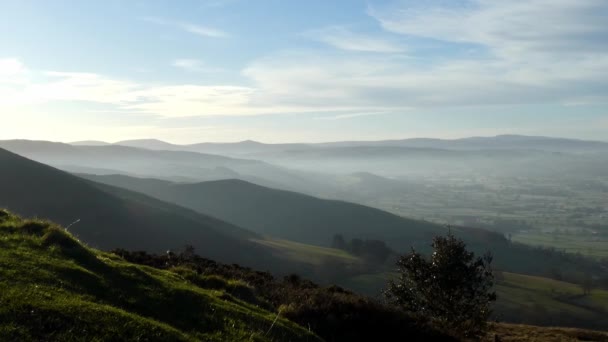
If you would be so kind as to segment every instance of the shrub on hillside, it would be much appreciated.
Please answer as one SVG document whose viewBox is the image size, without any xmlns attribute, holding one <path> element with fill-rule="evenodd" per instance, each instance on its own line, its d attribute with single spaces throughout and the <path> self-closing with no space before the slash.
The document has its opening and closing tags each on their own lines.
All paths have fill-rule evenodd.
<svg viewBox="0 0 608 342">
<path fill-rule="evenodd" d="M 314 332 L 328 342 L 347 341 L 351 342 L 376 340 L 381 341 L 403 340 L 416 341 L 453 341 L 450 337 L 439 333 L 431 327 L 424 324 L 420 324 L 405 313 L 383 304 L 335 286 L 322 287 L 295 274 L 289 275 L 279 280 L 269 273 L 256 271 L 235 264 L 229 265 L 218 263 L 198 256 L 189 251 L 185 253 L 168 253 L 164 255 L 151 255 L 144 252 L 132 252 L 115 249 L 114 253 L 131 262 L 171 270 L 181 275 L 192 283 L 205 288 L 216 288 L 224 286 L 228 288 L 226 292 L 238 298 L 269 309 Z M 252 296 L 240 296 L 230 292 L 230 283 L 237 279 L 242 284 L 247 284 L 253 292 Z"/>
<path fill-rule="evenodd" d="M 435 325 L 450 333 L 460 337 L 471 337 L 476 338 L 482 336 L 487 331 L 487 321 L 491 315 L 490 303 L 496 300 L 496 294 L 492 290 L 494 280 L 491 265 L 492 257 L 488 254 L 481 258 L 468 251 L 464 242 L 450 233 L 446 236 L 436 236 L 432 242 L 433 252 L 428 259 L 413 250 L 410 254 L 402 256 L 397 263 L 399 276 L 396 280 L 390 281 L 385 294 L 390 301 L 411 314 L 431 322 Z"/>
</svg>

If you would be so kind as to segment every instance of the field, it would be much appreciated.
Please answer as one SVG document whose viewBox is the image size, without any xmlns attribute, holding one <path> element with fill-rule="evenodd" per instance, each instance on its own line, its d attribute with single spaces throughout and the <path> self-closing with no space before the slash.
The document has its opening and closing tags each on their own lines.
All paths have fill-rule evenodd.
<svg viewBox="0 0 608 342">
<path fill-rule="evenodd" d="M 580 285 L 545 278 L 505 272 L 498 272 L 496 276 L 498 300 L 495 306 L 495 319 L 506 322 L 534 324 L 548 326 L 571 326 L 600 329 L 608 326 L 608 291 L 600 289 L 591 289 L 590 293 L 585 295 Z M 382 290 L 386 285 L 387 279 L 396 275 L 386 270 L 382 272 L 373 271 L 360 260 L 340 250 L 290 242 L 282 240 L 265 240 L 257 242 L 275 247 L 277 251 L 295 260 L 312 264 L 317 264 L 334 260 L 330 266 L 340 262 L 358 266 L 342 277 L 332 279 L 340 285 L 355 291 L 379 298 Z M 338 269 L 333 269 L 334 273 L 339 274 Z"/>
<path fill-rule="evenodd" d="M 251 240 L 257 243 L 271 248 L 278 254 L 287 259 L 292 261 L 301 262 L 317 266 L 330 261 L 346 264 L 355 264 L 361 262 L 359 258 L 339 249 L 329 248 L 279 239 L 267 238 L 263 240 L 259 239 Z"/>
<path fill-rule="evenodd" d="M 551 279 L 508 273 L 503 273 L 503 279 L 500 279 L 497 289 L 499 300 L 496 305 L 497 319 L 512 322 L 525 322 L 533 324 L 555 326 L 559 325 L 566 326 L 576 326 L 594 328 L 598 329 L 608 327 L 608 290 L 592 289 L 589 294 L 585 295 L 581 287 L 577 285 Z"/>
<path fill-rule="evenodd" d="M 573 174 L 572 178 L 532 177 L 491 177 L 473 176 L 466 178 L 446 178 L 438 179 L 433 177 L 401 180 L 405 184 L 411 184 L 407 191 L 395 193 L 376 193 L 372 196 L 360 196 L 357 201 L 404 216 L 427 220 L 437 223 L 485 228 L 501 232 L 516 241 L 530 245 L 550 247 L 584 255 L 603 258 L 608 257 L 608 194 L 607 186 L 608 180 L 601 178 L 592 180 L 578 179 Z"/>
<path fill-rule="evenodd" d="M 513 234 L 512 239 L 516 242 L 547 247 L 551 247 L 571 253 L 578 253 L 589 256 L 599 258 L 608 258 L 608 237 L 590 233 L 577 234 L 575 231 L 570 233 L 562 231 L 545 232 L 539 231 L 525 231 Z"/>
<path fill-rule="evenodd" d="M 525 341 L 533 342 L 550 341 L 570 342 L 581 341 L 596 341 L 601 342 L 608 341 L 608 333 L 578 329 L 558 328 L 550 328 L 525 325 L 505 324 L 494 324 L 485 341 L 492 342 L 496 341 L 496 335 L 502 342 Z"/>
<path fill-rule="evenodd" d="M 496 290 L 498 297 L 495 307 L 495 313 L 494 318 L 499 321 L 518 323 L 524 322 L 531 324 L 550 326 L 573 326 L 597 329 L 605 329 L 608 325 L 608 290 L 594 289 L 585 296 L 581 287 L 575 284 L 544 278 L 504 272 L 497 274 L 497 281 Z M 386 273 L 359 275 L 345 280 L 343 286 L 378 297 L 388 278 L 396 274 Z"/>
</svg>

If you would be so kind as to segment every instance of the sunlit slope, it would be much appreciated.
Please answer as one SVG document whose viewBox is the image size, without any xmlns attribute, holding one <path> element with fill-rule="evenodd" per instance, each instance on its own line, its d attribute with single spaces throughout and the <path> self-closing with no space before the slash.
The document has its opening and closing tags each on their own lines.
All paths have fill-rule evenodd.
<svg viewBox="0 0 608 342">
<path fill-rule="evenodd" d="M 120 340 L 165 341 L 313 341 L 320 340 L 306 330 L 265 310 L 239 300 L 224 291 L 207 289 L 192 285 L 175 273 L 129 263 L 112 254 L 105 253 L 86 247 L 60 227 L 38 220 L 24 220 L 0 210 L 0 304 L 0 335 L 3 339 L 15 341 L 43 340 L 66 341 L 103 341 Z"/>
</svg>

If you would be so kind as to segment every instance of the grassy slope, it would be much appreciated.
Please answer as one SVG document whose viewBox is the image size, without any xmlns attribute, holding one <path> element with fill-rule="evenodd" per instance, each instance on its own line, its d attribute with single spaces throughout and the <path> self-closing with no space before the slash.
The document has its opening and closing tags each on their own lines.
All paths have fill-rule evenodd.
<svg viewBox="0 0 608 342">
<path fill-rule="evenodd" d="M 555 326 L 572 325 L 594 328 L 608 327 L 608 290 L 595 289 L 588 295 L 583 295 L 582 290 L 578 285 L 550 279 L 509 273 L 504 273 L 504 279 L 499 284 L 497 288 L 499 299 L 496 310 L 501 318 L 510 322 L 538 324 Z"/>
<path fill-rule="evenodd" d="M 550 328 L 525 325 L 503 324 L 493 324 L 490 335 L 483 341 L 496 341 L 494 336 L 498 336 L 502 342 L 510 342 L 521 341 L 536 342 L 555 341 L 564 342 L 587 341 L 594 341 L 603 342 L 608 341 L 608 333 L 578 329 L 564 328 L 558 328 L 552 327 Z"/>
<path fill-rule="evenodd" d="M 499 320 L 508 322 L 556 326 L 578 326 L 598 329 L 608 325 L 608 290 L 595 289 L 587 296 L 582 296 L 582 290 L 579 285 L 547 278 L 504 272 L 497 286 L 498 300 L 495 307 L 496 316 Z M 343 251 L 327 248 L 281 240 L 259 240 L 258 242 L 272 247 L 285 258 L 296 261 L 309 264 L 317 264 L 327 261 L 329 257 L 335 262 L 355 265 L 363 261 Z M 357 292 L 374 296 L 378 296 L 392 273 L 377 273 L 360 275 L 346 279 L 337 280 L 339 284 Z"/>
<path fill-rule="evenodd" d="M 128 340 L 169 341 L 315 341 L 319 339 L 295 324 L 281 318 L 275 320 L 277 315 L 241 301 L 222 291 L 205 289 L 192 285 L 174 273 L 128 263 L 113 255 L 88 248 L 73 238 L 62 229 L 42 221 L 24 221 L 0 210 L 0 335 L 11 340 L 37 340 L 46 339 L 72 341 Z"/>
<path fill-rule="evenodd" d="M 608 327 L 608 290 L 595 289 L 587 296 L 583 296 L 580 286 L 573 284 L 541 277 L 537 277 L 504 272 L 502 280 L 498 281 L 496 288 L 498 299 L 495 305 L 495 317 L 501 321 L 549 326 L 573 326 L 597 329 Z M 342 285 L 357 291 L 376 296 L 385 285 L 388 278 L 393 276 L 389 273 L 380 273 L 361 275 L 348 279 Z"/>
<path fill-rule="evenodd" d="M 270 257 L 269 253 L 259 246 L 246 240 L 258 235 L 233 225 L 206 215 L 137 193 L 91 182 L 0 149 L 0 206 L 27 217 L 36 216 L 48 218 L 63 225 L 68 225 L 77 219 L 81 221 L 69 228 L 79 239 L 97 248 L 103 249 L 124 248 L 132 250 L 145 250 L 151 252 L 163 252 L 169 249 L 180 249 L 187 244 L 194 245 L 201 255 L 224 262 L 236 262 L 255 267 L 262 267 L 266 265 L 279 265 L 280 261 Z"/>
<path fill-rule="evenodd" d="M 103 176 L 82 175 L 91 180 L 136 191 L 204 213 L 252 230 L 260 234 L 307 244 L 328 246 L 334 234 L 342 233 L 348 238 L 358 237 L 383 240 L 398 252 L 409 251 L 411 246 L 423 252 L 429 252 L 429 244 L 434 235 L 445 233 L 446 227 L 428 222 L 404 218 L 376 209 L 352 203 L 320 199 L 298 193 L 268 188 L 237 180 L 228 180 L 188 184 L 183 184 L 151 179 L 143 179 L 119 175 Z M 557 269 L 571 273 L 584 272 L 597 275 L 597 266 L 589 262 L 583 262 L 561 255 L 551 255 L 525 245 L 509 243 L 503 235 L 482 229 L 459 227 L 452 227 L 453 232 L 466 241 L 469 248 L 480 254 L 490 250 L 494 255 L 495 266 L 511 272 L 540 275 L 548 275 L 550 270 Z"/>
<path fill-rule="evenodd" d="M 306 244 L 285 240 L 269 238 L 264 239 L 254 239 L 253 241 L 259 244 L 269 247 L 279 256 L 284 259 L 307 264 L 315 265 L 319 265 L 330 259 L 346 264 L 354 264 L 362 262 L 359 257 L 354 256 L 347 252 L 342 250 Z"/>
<path fill-rule="evenodd" d="M 608 239 L 604 237 L 594 237 L 587 234 L 566 234 L 546 233 L 533 231 L 523 232 L 514 235 L 512 240 L 531 245 L 551 247 L 571 253 L 579 253 L 593 257 L 602 258 L 608 257 Z"/>
<path fill-rule="evenodd" d="M 446 230 L 442 227 L 428 222 L 407 219 L 376 209 L 348 202 L 321 199 L 294 192 L 273 189 L 238 180 L 226 180 L 189 184 L 172 183 L 151 179 L 143 179 L 117 175 L 107 176 L 82 175 L 94 181 L 121 187 L 136 191 L 204 213 L 220 218 L 234 224 L 244 226 L 261 234 L 308 244 L 329 245 L 334 234 L 343 234 L 348 237 L 385 239 L 389 243 L 406 239 L 410 242 L 428 241 L 433 234 Z"/>
</svg>

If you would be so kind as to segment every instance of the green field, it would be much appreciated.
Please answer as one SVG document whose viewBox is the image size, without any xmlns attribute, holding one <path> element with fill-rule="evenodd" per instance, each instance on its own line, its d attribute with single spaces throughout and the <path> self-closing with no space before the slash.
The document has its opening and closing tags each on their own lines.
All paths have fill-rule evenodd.
<svg viewBox="0 0 608 342">
<path fill-rule="evenodd" d="M 497 277 L 497 287 L 498 300 L 495 306 L 495 318 L 501 321 L 555 326 L 560 325 L 585 327 L 597 329 L 608 326 L 608 290 L 593 289 L 588 295 L 584 295 L 582 289 L 579 285 L 547 278 L 504 272 L 498 272 Z M 275 248 L 279 252 L 294 260 L 311 264 L 317 264 L 330 258 L 346 263 L 363 264 L 363 261 L 343 251 L 335 249 L 315 246 L 282 240 L 258 240 L 257 242 Z M 360 293 L 364 293 L 373 297 L 379 297 L 389 278 L 396 274 L 385 271 L 377 273 L 366 271 L 370 268 L 360 268 L 357 274 L 334 280 L 340 285 Z"/>
<path fill-rule="evenodd" d="M 54 340 L 69 341 L 100 341 L 121 340 L 156 341 L 315 341 L 319 339 L 307 330 L 266 310 L 233 297 L 226 289 L 208 289 L 193 285 L 176 273 L 128 263 L 115 255 L 94 250 L 84 246 L 61 228 L 43 221 L 22 220 L 0 210 L 0 336 L 7 340 L 22 341 Z M 227 287 L 234 283 L 226 281 Z"/>
<path fill-rule="evenodd" d="M 499 316 L 512 322 L 522 322 L 547 325 L 571 325 L 575 323 L 579 326 L 585 326 L 597 328 L 608 327 L 608 290 L 593 289 L 588 295 L 584 295 L 582 288 L 578 285 L 546 278 L 507 273 L 503 273 L 504 278 L 498 283 L 497 290 L 499 298 L 496 309 Z"/>
<path fill-rule="evenodd" d="M 608 290 L 594 289 L 587 295 L 583 295 L 583 289 L 578 285 L 546 278 L 504 272 L 498 275 L 496 289 L 499 298 L 495 304 L 495 318 L 500 321 L 553 326 L 574 326 L 601 329 L 608 327 Z M 371 295 L 378 296 L 389 278 L 395 276 L 392 272 L 360 275 L 348 279 L 341 285 Z"/>
<path fill-rule="evenodd" d="M 527 231 L 519 233 L 513 235 L 512 239 L 514 241 L 537 246 L 551 247 L 571 253 L 578 253 L 593 257 L 604 258 L 608 258 L 608 237 L 599 237 L 588 234 L 583 234 L 571 233 L 567 234 L 554 232 L 548 233 L 537 231 Z"/>
<path fill-rule="evenodd" d="M 259 239 L 251 240 L 257 243 L 271 248 L 279 255 L 282 257 L 292 261 L 305 263 L 317 266 L 329 261 L 339 262 L 347 265 L 350 264 L 356 264 L 361 262 L 360 258 L 352 255 L 345 251 L 337 249 L 318 246 L 279 239 L 267 238 L 263 240 Z"/>
</svg>

